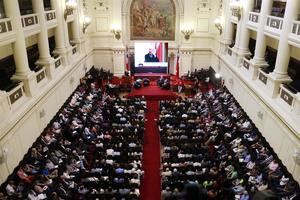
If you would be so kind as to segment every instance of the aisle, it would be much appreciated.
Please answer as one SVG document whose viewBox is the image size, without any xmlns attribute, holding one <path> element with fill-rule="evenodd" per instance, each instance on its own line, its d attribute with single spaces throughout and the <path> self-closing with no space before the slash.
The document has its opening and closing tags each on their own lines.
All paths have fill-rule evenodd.
<svg viewBox="0 0 300 200">
<path fill-rule="evenodd" d="M 143 155 L 143 160 L 144 178 L 141 189 L 141 200 L 159 200 L 161 197 L 161 189 L 160 184 L 161 186 L 160 171 L 160 141 L 158 128 L 155 119 L 158 119 L 159 113 L 159 106 L 157 100 L 148 100 L 147 103 L 148 112 L 146 113 L 145 132 L 144 140 Z"/>
</svg>

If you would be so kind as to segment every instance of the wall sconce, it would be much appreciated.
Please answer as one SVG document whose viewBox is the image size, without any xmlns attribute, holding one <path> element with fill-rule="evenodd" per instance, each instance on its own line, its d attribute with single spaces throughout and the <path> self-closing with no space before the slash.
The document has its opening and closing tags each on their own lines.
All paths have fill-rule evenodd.
<svg viewBox="0 0 300 200">
<path fill-rule="evenodd" d="M 83 33 L 86 33 L 86 31 L 88 27 L 91 23 L 91 18 L 88 16 L 84 16 L 83 21 Z"/>
<path fill-rule="evenodd" d="M 115 38 L 115 39 L 119 40 L 121 37 L 121 30 L 119 29 L 113 29 L 115 28 L 111 29 L 111 32 L 114 34 Z"/>
<path fill-rule="evenodd" d="M 70 1 L 66 2 L 66 7 L 64 13 L 64 19 L 66 20 L 68 15 L 74 14 L 73 13 L 73 12 L 76 8 L 77 4 L 75 0 L 68 0 Z"/>
<path fill-rule="evenodd" d="M 193 29 L 184 29 L 181 31 L 183 34 L 185 39 L 188 40 L 189 40 L 191 35 L 194 31 Z"/>
<path fill-rule="evenodd" d="M 214 21 L 215 26 L 219 31 L 221 36 L 223 29 L 223 27 L 222 26 L 220 17 L 216 18 Z"/>
<path fill-rule="evenodd" d="M 232 15 L 237 17 L 239 21 L 241 18 L 243 8 L 241 2 L 239 1 L 234 1 L 236 0 L 232 1 L 230 4 L 230 6 L 232 13 Z"/>
</svg>

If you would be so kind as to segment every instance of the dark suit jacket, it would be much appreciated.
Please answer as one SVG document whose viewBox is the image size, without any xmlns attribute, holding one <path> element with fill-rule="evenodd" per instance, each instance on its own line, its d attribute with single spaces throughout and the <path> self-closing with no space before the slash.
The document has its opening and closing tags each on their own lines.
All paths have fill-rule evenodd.
<svg viewBox="0 0 300 200">
<path fill-rule="evenodd" d="M 151 54 L 149 54 L 149 53 L 145 55 L 145 62 L 159 62 L 159 59 L 155 56 L 157 55 Z"/>
</svg>

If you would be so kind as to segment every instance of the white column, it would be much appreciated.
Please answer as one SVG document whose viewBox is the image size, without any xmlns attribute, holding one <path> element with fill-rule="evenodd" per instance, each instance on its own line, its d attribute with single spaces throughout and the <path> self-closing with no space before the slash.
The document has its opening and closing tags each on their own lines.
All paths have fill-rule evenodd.
<svg viewBox="0 0 300 200">
<path fill-rule="evenodd" d="M 250 61 L 255 65 L 256 64 L 261 64 L 265 65 L 266 61 L 265 60 L 266 42 L 266 37 L 264 33 L 264 30 L 267 19 L 267 15 L 270 15 L 272 8 L 273 4 L 273 0 L 263 0 L 262 2 L 261 11 L 259 17 L 259 21 L 257 31 L 257 37 L 256 41 L 255 54 L 253 60 Z"/>
<path fill-rule="evenodd" d="M 75 9 L 73 13 L 74 17 L 74 20 L 72 24 L 72 28 L 73 38 L 72 37 L 73 42 L 77 43 L 76 44 L 80 43 L 80 30 L 81 32 L 80 25 L 79 16 L 79 12 L 78 8 L 76 8 L 76 11 Z M 78 7 L 79 6 L 81 5 L 79 5 L 79 3 L 77 7 Z"/>
<path fill-rule="evenodd" d="M 39 59 L 41 61 L 49 61 L 51 58 L 49 49 L 47 25 L 46 22 L 44 7 L 43 1 L 39 0 L 32 0 L 34 13 L 37 13 L 39 16 L 39 23 L 41 27 L 41 30 L 39 34 L 38 35 L 38 47 L 40 56 Z"/>
<path fill-rule="evenodd" d="M 233 25 L 230 19 L 231 17 L 231 10 L 229 4 L 230 4 L 230 0 L 225 0 L 223 3 L 224 7 L 225 5 L 224 12 L 224 16 L 225 24 L 223 38 L 224 41 L 223 41 L 225 45 L 228 45 L 232 43 L 233 37 Z"/>
<path fill-rule="evenodd" d="M 55 74 L 55 68 L 54 59 L 51 57 L 49 48 L 48 35 L 48 30 L 47 23 L 45 15 L 44 6 L 43 1 L 39 0 L 32 0 L 34 12 L 39 14 L 39 21 L 41 28 L 41 30 L 37 37 L 38 37 L 38 42 L 39 56 L 40 54 L 39 59 L 36 63 L 45 67 L 46 71 L 47 77 L 51 79 L 54 78 Z"/>
<path fill-rule="evenodd" d="M 26 49 L 25 38 L 21 21 L 21 17 L 19 9 L 19 5 L 17 0 L 4 0 L 4 2 L 6 13 L 11 19 L 13 29 L 16 34 L 16 36 L 15 34 L 16 40 L 13 44 L 14 58 L 16 66 L 16 75 L 26 75 L 30 73 L 31 73 L 31 71 L 29 67 Z"/>
<path fill-rule="evenodd" d="M 51 0 L 51 6 L 53 10 L 56 10 L 57 25 L 55 29 L 55 50 L 54 52 L 58 54 L 62 57 L 62 62 L 65 66 L 69 65 L 69 57 L 68 53 L 69 49 L 68 50 L 69 44 L 69 42 L 65 36 L 66 31 L 68 33 L 67 29 L 65 27 L 64 10 L 63 1 L 61 0 Z"/>
<path fill-rule="evenodd" d="M 243 8 L 241 22 L 239 31 L 240 33 L 238 40 L 239 42 L 237 47 L 239 51 L 239 54 L 242 54 L 249 53 L 249 44 L 250 32 L 248 28 L 247 29 L 248 15 L 251 10 L 252 12 L 252 10 L 254 6 L 254 0 L 243 0 L 243 2 L 242 2 L 244 6 Z"/>
<path fill-rule="evenodd" d="M 31 71 L 29 67 L 26 49 L 25 38 L 22 25 L 21 22 L 21 17 L 19 9 L 19 5 L 17 0 L 5 0 L 4 2 L 7 15 L 11 18 L 12 26 L 15 33 L 15 35 L 16 41 L 13 43 L 14 59 L 16 66 L 16 72 L 12 79 L 19 80 L 23 82 L 26 95 L 29 96 L 34 96 L 37 91 L 37 83 L 35 73 Z"/>
<path fill-rule="evenodd" d="M 288 37 L 291 31 L 292 25 L 293 20 L 297 19 L 298 15 L 300 1 L 298 0 L 291 0 L 287 1 L 285 13 L 283 22 L 283 26 L 279 41 L 277 58 L 274 72 L 271 75 L 277 78 L 286 78 L 288 75 L 288 68 L 290 57 L 291 47 L 288 43 Z"/>
</svg>

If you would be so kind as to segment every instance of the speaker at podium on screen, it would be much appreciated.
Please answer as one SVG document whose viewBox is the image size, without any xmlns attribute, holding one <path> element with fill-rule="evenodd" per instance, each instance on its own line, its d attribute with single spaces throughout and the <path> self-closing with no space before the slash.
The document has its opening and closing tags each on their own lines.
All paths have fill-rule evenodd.
<svg viewBox="0 0 300 200">
<path fill-rule="evenodd" d="M 149 48 L 149 50 L 147 54 L 145 54 L 145 62 L 159 62 L 159 58 L 157 57 L 156 53 L 153 52 L 153 49 Z"/>
</svg>

